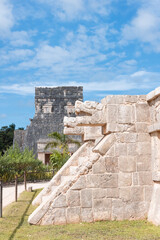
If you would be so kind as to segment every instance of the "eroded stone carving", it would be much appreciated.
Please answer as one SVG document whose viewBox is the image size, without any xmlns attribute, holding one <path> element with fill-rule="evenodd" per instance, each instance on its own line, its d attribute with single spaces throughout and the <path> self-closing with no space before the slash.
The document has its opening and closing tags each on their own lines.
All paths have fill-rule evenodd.
<svg viewBox="0 0 160 240">
<path fill-rule="evenodd" d="M 159 116 L 159 105 L 155 103 L 159 101 L 160 91 L 157 90 L 147 96 L 108 96 L 102 99 L 101 103 L 91 102 L 84 102 L 77 101 L 75 107 L 76 117 L 64 117 L 64 133 L 69 135 L 76 134 L 81 134 L 85 142 L 54 177 L 46 188 L 37 197 L 34 201 L 34 204 L 40 204 L 29 218 L 29 223 L 34 224 L 61 224 L 81 222 L 91 222 L 101 220 L 105 220 L 144 219 L 149 214 L 149 220 L 156 224 L 160 224 L 160 209 L 158 200 L 160 197 L 160 188 L 159 184 L 160 178 L 160 138 L 159 133 L 160 129 Z M 151 194 L 154 186 L 153 195 Z"/>
</svg>

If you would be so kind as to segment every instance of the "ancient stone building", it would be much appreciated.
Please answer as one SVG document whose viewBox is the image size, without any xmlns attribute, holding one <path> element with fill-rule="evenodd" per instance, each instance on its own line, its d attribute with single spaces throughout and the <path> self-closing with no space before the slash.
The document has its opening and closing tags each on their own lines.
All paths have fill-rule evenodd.
<svg viewBox="0 0 160 240">
<path fill-rule="evenodd" d="M 77 117 L 64 117 L 65 134 L 79 134 L 83 135 L 84 143 L 72 156 L 35 199 L 32 204 L 39 204 L 36 210 L 29 216 L 29 224 L 60 224 L 86 222 L 91 222 L 101 220 L 145 219 L 146 217 L 155 224 L 160 225 L 160 125 L 160 87 L 147 95 L 135 96 L 106 96 L 100 103 L 94 102 L 84 102 L 77 101 L 75 107 Z"/>
<path fill-rule="evenodd" d="M 29 149 L 33 149 L 34 153 L 38 156 L 39 159 L 46 163 L 49 161 L 50 150 L 45 150 L 45 146 L 50 140 L 47 135 L 52 132 L 58 132 L 62 133 L 64 128 L 63 121 L 64 116 L 75 116 L 75 111 L 74 106 L 76 100 L 83 100 L 83 87 L 35 87 L 35 115 L 33 119 L 30 119 L 30 124 L 25 131 L 23 130 L 15 130 L 14 144 L 16 141 L 21 148 L 29 147 Z M 71 150 L 74 151 L 74 149 Z"/>
</svg>

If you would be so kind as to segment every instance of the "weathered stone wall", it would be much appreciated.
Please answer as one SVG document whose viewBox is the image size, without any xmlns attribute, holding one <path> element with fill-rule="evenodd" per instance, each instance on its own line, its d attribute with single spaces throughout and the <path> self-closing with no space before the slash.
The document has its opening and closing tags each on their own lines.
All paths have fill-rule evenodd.
<svg viewBox="0 0 160 240">
<path fill-rule="evenodd" d="M 151 124 L 148 128 L 149 134 L 150 132 L 151 142 L 151 155 L 152 173 L 152 177 L 153 183 L 154 183 L 152 196 L 148 215 L 148 220 L 152 222 L 157 225 L 160 225 L 160 201 L 159 203 L 160 195 L 160 88 L 158 88 L 148 94 L 147 96 L 147 100 L 149 105 L 150 111 L 151 120 Z"/>
<path fill-rule="evenodd" d="M 37 141 L 40 139 L 47 139 L 49 133 L 54 132 L 58 132 L 62 133 L 64 128 L 63 121 L 64 116 L 75 116 L 75 112 L 74 107 L 76 99 L 77 100 L 83 101 L 83 87 L 36 87 L 35 90 L 35 115 L 30 124 L 27 128 L 25 134 L 23 143 L 23 147 L 29 147 L 29 149 L 33 149 L 34 153 L 38 154 L 37 153 Z M 15 134 L 15 138 L 14 142 L 18 140 Z"/>
<path fill-rule="evenodd" d="M 150 116 L 150 106 L 147 101 L 145 96 L 108 96 L 99 103 L 93 102 L 86 102 L 82 103 L 77 101 L 75 107 L 77 117 L 64 118 L 64 130 L 66 134 L 76 134 L 80 131 L 83 136 L 86 143 L 90 143 L 80 149 L 78 155 L 74 154 L 69 164 L 64 165 L 62 170 L 54 177 L 46 189 L 45 188 L 33 203 L 41 203 L 39 207 L 32 214 L 29 218 L 30 224 L 60 224 L 80 222 L 91 222 L 101 220 L 143 219 L 147 217 L 151 200 L 153 187 L 151 153 L 151 138 L 148 129 L 151 121 Z"/>
<path fill-rule="evenodd" d="M 13 145 L 14 147 L 16 143 L 20 148 L 22 151 L 23 149 L 24 140 L 26 132 L 25 130 L 15 130 L 14 133 Z"/>
</svg>

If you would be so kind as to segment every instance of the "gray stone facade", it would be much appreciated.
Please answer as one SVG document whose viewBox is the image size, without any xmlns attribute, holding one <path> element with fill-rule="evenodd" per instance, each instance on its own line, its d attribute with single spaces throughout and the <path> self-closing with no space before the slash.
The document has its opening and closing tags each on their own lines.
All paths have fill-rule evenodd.
<svg viewBox="0 0 160 240">
<path fill-rule="evenodd" d="M 52 132 L 56 132 L 63 133 L 63 127 L 64 129 L 63 120 L 64 116 L 75 116 L 75 112 L 74 107 L 76 100 L 83 100 L 83 87 L 35 87 L 35 115 L 32 120 L 30 118 L 31 123 L 30 124 L 25 131 L 24 135 L 24 131 L 16 130 L 15 132 L 14 143 L 17 142 L 22 148 L 28 147 L 33 150 L 36 155 L 38 154 L 37 147 L 37 143 L 42 144 L 49 141 L 48 134 Z M 41 154 L 44 150 L 44 146 L 40 151 Z M 19 142 L 21 138 L 22 142 Z"/>
</svg>

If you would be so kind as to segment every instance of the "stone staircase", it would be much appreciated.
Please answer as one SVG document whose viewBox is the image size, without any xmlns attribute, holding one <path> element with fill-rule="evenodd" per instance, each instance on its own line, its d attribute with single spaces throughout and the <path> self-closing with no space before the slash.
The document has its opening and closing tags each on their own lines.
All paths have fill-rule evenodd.
<svg viewBox="0 0 160 240">
<path fill-rule="evenodd" d="M 51 218 L 51 212 L 55 210 L 52 209 L 63 209 L 67 207 L 65 199 L 66 199 L 66 195 L 71 188 L 74 184 L 78 184 L 78 180 L 80 180 L 81 176 L 87 175 L 92 170 L 92 166 L 104 155 L 104 153 L 108 151 L 115 142 L 115 138 L 114 134 L 109 134 L 103 138 L 95 145 L 95 141 L 88 141 L 83 144 L 70 158 L 52 179 L 49 183 L 40 193 L 31 204 L 39 205 L 35 211 L 29 216 L 28 222 L 31 224 L 52 224 L 52 217 L 57 217 L 56 212 Z"/>
<path fill-rule="evenodd" d="M 39 205 L 43 202 L 48 200 L 51 195 L 52 193 L 52 195 L 56 193 L 57 189 L 61 187 L 67 183 L 71 182 L 76 174 L 78 173 L 79 169 L 84 163 L 88 161 L 88 156 L 89 156 L 88 152 L 91 148 L 92 142 L 86 142 L 77 150 L 57 173 L 49 183 L 34 200 L 32 203 L 34 205 Z"/>
</svg>

